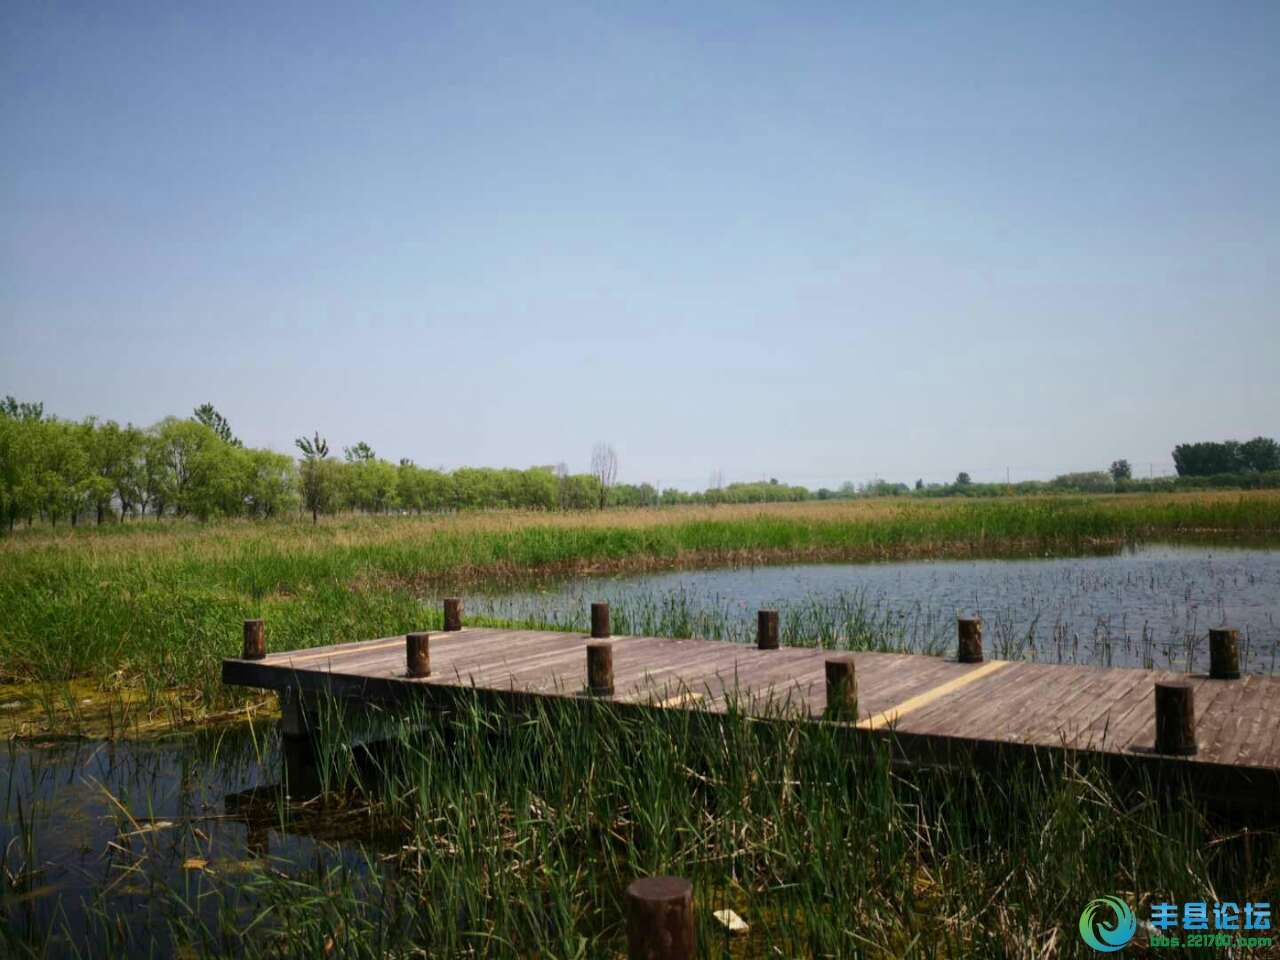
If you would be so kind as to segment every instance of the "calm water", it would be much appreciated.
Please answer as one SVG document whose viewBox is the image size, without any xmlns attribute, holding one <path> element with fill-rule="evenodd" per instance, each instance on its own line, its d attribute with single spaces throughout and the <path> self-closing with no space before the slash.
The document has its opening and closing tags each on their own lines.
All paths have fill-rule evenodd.
<svg viewBox="0 0 1280 960">
<path fill-rule="evenodd" d="M 1253 548 L 1153 545 L 1127 549 L 1114 555 L 1065 558 L 807 565 L 724 569 L 557 581 L 468 599 L 468 610 L 522 619 L 581 624 L 590 600 L 609 600 L 625 626 L 645 633 L 684 627 L 693 634 L 750 640 L 758 608 L 779 607 L 790 642 L 838 645 L 879 646 L 940 653 L 953 647 L 955 615 L 981 615 L 988 651 L 998 657 L 1182 669 L 1207 669 L 1207 630 L 1227 625 L 1238 628 L 1244 668 L 1270 674 L 1280 667 L 1280 551 Z"/>
<path fill-rule="evenodd" d="M 359 846 L 329 843 L 369 833 L 351 819 L 308 804 L 290 804 L 280 783 L 282 767 L 277 736 L 261 729 L 254 733 L 241 727 L 221 733 L 138 743 L 9 744 L 0 751 L 0 931 L 0 956 L 110 956 L 173 956 L 172 922 L 185 931 L 208 930 L 214 943 L 225 928 L 229 946 L 263 907 L 253 890 L 268 874 L 345 867 L 359 874 L 370 867 Z"/>
</svg>

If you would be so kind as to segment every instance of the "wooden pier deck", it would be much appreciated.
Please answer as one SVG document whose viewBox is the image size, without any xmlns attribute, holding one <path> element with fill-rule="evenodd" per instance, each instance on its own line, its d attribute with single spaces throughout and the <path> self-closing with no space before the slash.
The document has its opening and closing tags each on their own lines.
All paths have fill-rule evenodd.
<svg viewBox="0 0 1280 960">
<path fill-rule="evenodd" d="M 614 690 L 596 698 L 631 706 L 723 712 L 731 700 L 771 715 L 821 720 L 827 707 L 827 660 L 852 658 L 857 694 L 856 718 L 846 722 L 849 731 L 890 739 L 911 757 L 951 757 L 959 748 L 980 752 L 1084 751 L 1127 764 L 1185 771 L 1220 792 L 1243 793 L 1273 805 L 1280 803 L 1280 678 L 1246 675 L 1234 680 L 1159 671 L 990 660 L 973 663 L 920 655 L 842 652 L 796 647 L 764 649 L 723 641 L 616 636 L 605 641 L 611 653 Z M 470 695 L 514 705 L 531 697 L 587 698 L 587 645 L 596 643 L 585 634 L 467 627 L 429 635 L 430 676 L 415 678 L 406 675 L 406 636 L 223 661 L 224 684 L 386 703 L 414 698 L 443 706 Z M 1156 684 L 1171 681 L 1190 685 L 1194 701 L 1195 754 L 1182 756 L 1156 752 Z"/>
</svg>

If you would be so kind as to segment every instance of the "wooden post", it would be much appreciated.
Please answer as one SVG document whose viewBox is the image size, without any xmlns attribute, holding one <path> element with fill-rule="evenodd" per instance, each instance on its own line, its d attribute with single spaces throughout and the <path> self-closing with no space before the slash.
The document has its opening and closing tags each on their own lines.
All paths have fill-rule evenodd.
<svg viewBox="0 0 1280 960">
<path fill-rule="evenodd" d="M 461 598 L 445 598 L 443 602 L 444 620 L 444 630 L 448 632 L 460 631 L 462 629 L 463 605 Z"/>
<path fill-rule="evenodd" d="M 614 692 L 613 659 L 613 645 L 609 642 L 592 642 L 587 644 L 587 665 L 588 687 L 591 694 L 598 696 L 611 696 Z"/>
<path fill-rule="evenodd" d="M 1165 683 L 1157 682 L 1155 686 L 1156 733 L 1155 748 L 1157 753 L 1185 756 L 1194 755 L 1197 751 L 1195 732 L 1194 701 L 1194 689 L 1189 683 L 1181 682 Z"/>
<path fill-rule="evenodd" d="M 243 625 L 243 638 L 242 659 L 251 660 L 262 659 L 266 656 L 265 645 L 265 634 L 264 621 L 260 619 L 246 619 Z"/>
<path fill-rule="evenodd" d="M 1236 629 L 1209 629 L 1210 649 L 1210 677 L 1217 679 L 1236 679 L 1240 677 L 1238 646 L 1238 635 Z"/>
<path fill-rule="evenodd" d="M 607 638 L 611 636 L 609 606 L 608 602 L 592 602 L 591 607 L 591 638 L 596 639 Z"/>
<path fill-rule="evenodd" d="M 978 663 L 983 661 L 982 632 L 982 620 L 975 618 L 958 618 L 958 647 L 957 660 L 961 663 Z"/>
<path fill-rule="evenodd" d="M 759 610 L 758 615 L 757 648 L 761 650 L 776 650 L 779 646 L 779 615 L 777 610 Z"/>
<path fill-rule="evenodd" d="M 407 676 L 414 678 L 427 677 L 431 674 L 429 648 L 429 634 L 424 632 L 406 634 L 406 648 Z"/>
<path fill-rule="evenodd" d="M 637 879 L 628 886 L 626 893 L 628 960 L 691 960 L 695 955 L 695 929 L 691 881 L 670 875 Z"/>
<path fill-rule="evenodd" d="M 828 658 L 825 663 L 826 690 L 827 702 L 826 715 L 828 719 L 847 720 L 857 719 L 857 693 L 854 661 L 851 656 Z"/>
</svg>

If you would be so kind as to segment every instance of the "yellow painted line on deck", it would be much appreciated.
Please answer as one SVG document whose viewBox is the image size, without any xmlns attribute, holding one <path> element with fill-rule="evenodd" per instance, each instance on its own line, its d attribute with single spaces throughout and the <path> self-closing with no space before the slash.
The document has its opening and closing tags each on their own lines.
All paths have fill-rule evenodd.
<svg viewBox="0 0 1280 960">
<path fill-rule="evenodd" d="M 902 716 L 997 671 L 1009 665 L 1012 661 L 989 661 L 982 666 L 916 696 L 910 698 L 891 708 L 857 722 L 856 727 L 860 729 L 873 730 L 879 729 L 897 721 Z"/>
<path fill-rule="evenodd" d="M 703 700 L 705 695 L 699 692 L 688 691 L 663 700 L 655 705 L 660 708 L 673 708 L 686 706 Z"/>
</svg>

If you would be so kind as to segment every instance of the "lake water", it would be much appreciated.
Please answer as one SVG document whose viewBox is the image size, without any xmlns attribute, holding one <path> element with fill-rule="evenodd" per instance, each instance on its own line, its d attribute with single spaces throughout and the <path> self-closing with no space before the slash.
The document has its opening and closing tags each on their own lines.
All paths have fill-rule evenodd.
<svg viewBox="0 0 1280 960">
<path fill-rule="evenodd" d="M 776 607 L 782 614 L 784 642 L 946 653 L 954 648 L 955 616 L 981 616 L 989 656 L 1057 662 L 1207 670 L 1207 633 L 1210 627 L 1230 626 L 1238 629 L 1243 669 L 1270 674 L 1280 666 L 1280 551 L 1226 546 L 1146 545 L 1104 555 L 1032 559 L 791 565 L 578 578 L 507 588 L 467 598 L 468 612 L 585 627 L 590 600 L 610 601 L 616 632 L 712 636 L 749 642 L 754 636 L 756 610 Z"/>
</svg>

